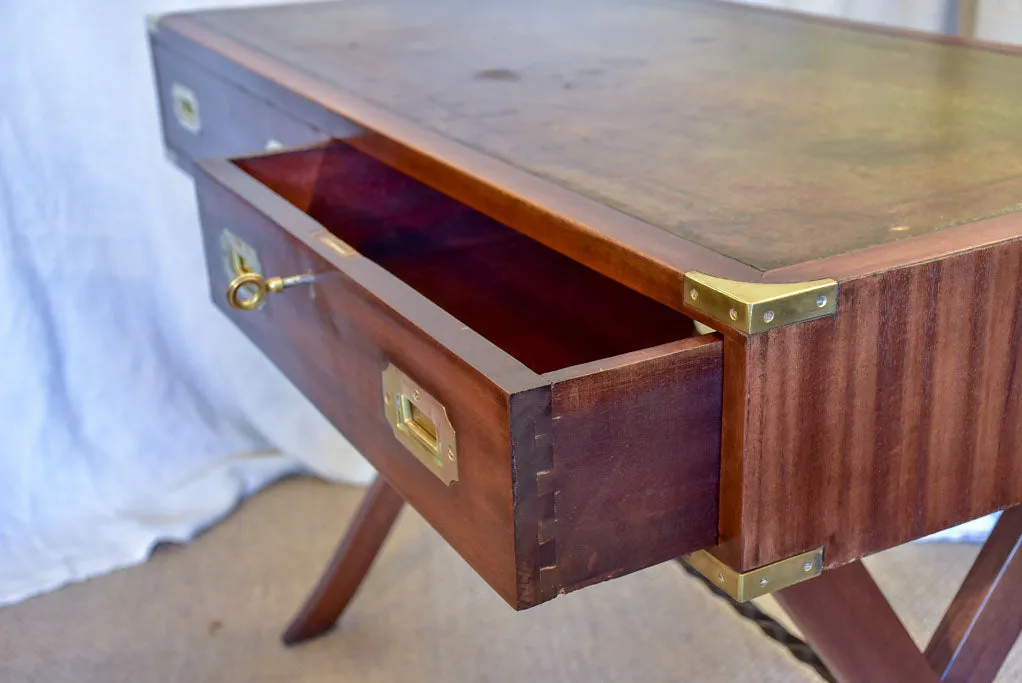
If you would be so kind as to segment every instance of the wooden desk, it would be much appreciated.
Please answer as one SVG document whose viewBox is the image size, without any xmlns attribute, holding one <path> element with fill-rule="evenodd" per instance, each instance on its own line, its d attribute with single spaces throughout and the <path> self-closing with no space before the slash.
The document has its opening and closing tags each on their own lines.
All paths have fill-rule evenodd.
<svg viewBox="0 0 1022 683">
<path fill-rule="evenodd" d="M 838 674 L 846 680 L 904 680 L 909 669 L 930 671 L 858 562 L 860 558 L 1022 501 L 1022 127 L 1022 55 L 1006 48 L 696 0 L 482 3 L 459 0 L 356 1 L 171 15 L 153 22 L 152 43 L 168 152 L 197 182 L 212 287 L 219 305 L 382 472 L 332 568 L 287 637 L 293 643 L 330 627 L 353 594 L 404 499 L 411 503 L 512 607 L 520 608 L 681 555 L 742 600 L 774 589 Z M 929 663 L 951 680 L 989 680 L 1021 628 L 1013 563 L 1021 521 L 1017 512 L 1006 515 L 930 649 Z M 851 637 L 851 629 L 880 618 L 891 626 Z M 857 645 L 832 646 L 835 629 Z"/>
</svg>

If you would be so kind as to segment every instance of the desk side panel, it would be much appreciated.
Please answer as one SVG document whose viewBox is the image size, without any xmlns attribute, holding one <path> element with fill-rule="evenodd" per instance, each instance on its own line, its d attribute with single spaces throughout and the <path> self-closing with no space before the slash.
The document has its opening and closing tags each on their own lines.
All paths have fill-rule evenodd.
<svg viewBox="0 0 1022 683">
<path fill-rule="evenodd" d="M 827 566 L 835 566 L 1022 502 L 1022 238 L 842 283 L 837 315 L 751 337 L 728 337 L 727 357 L 745 361 L 744 392 L 727 391 L 731 375 L 725 375 L 725 397 L 732 422 L 744 424 L 744 438 L 725 439 L 722 457 L 722 541 L 718 554 L 738 569 L 751 569 L 824 544 Z"/>
</svg>

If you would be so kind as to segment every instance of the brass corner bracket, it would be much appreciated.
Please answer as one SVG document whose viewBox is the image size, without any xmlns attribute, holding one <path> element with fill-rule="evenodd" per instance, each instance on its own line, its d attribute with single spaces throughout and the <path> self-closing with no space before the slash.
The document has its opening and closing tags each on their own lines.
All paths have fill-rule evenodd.
<svg viewBox="0 0 1022 683">
<path fill-rule="evenodd" d="M 836 314 L 838 283 L 830 278 L 808 282 L 779 284 L 739 282 L 691 271 L 685 274 L 684 287 L 684 298 L 687 306 L 706 315 L 725 326 L 749 334 L 761 333 L 775 328 Z"/>
<path fill-rule="evenodd" d="M 822 546 L 815 549 L 744 573 L 736 571 L 706 550 L 701 550 L 683 557 L 683 561 L 712 583 L 738 602 L 747 602 L 761 596 L 793 585 L 820 575 L 823 569 L 824 551 Z"/>
</svg>

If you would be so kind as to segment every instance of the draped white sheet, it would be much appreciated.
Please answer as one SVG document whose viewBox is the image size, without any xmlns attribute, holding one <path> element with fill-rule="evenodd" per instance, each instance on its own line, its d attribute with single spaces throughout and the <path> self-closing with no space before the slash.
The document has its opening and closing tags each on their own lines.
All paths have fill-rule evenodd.
<svg viewBox="0 0 1022 683">
<path fill-rule="evenodd" d="M 188 8 L 186 0 L 0 0 L 0 604 L 142 560 L 158 540 L 185 540 L 227 513 L 243 496 L 304 464 L 325 477 L 362 482 L 372 474 L 368 465 L 283 378 L 209 303 L 191 182 L 163 160 L 143 16 Z M 929 29 L 942 26 L 942 0 L 770 0 L 758 2 Z M 981 8 L 979 27 L 1001 41 L 1022 30 L 1015 0 L 987 0 Z M 218 6 L 252 4 L 252 0 L 214 0 Z"/>
<path fill-rule="evenodd" d="M 864 22 L 893 25 L 919 30 L 938 32 L 945 29 L 949 7 L 960 0 L 743 0 L 748 4 L 789 9 Z"/>
<path fill-rule="evenodd" d="M 0 0 L 0 604 L 144 559 L 157 540 L 185 540 L 227 513 L 243 496 L 304 464 L 327 477 L 360 482 L 372 476 L 368 464 L 209 303 L 192 184 L 163 158 L 146 35 L 145 14 L 186 8 L 183 0 Z"/>
</svg>

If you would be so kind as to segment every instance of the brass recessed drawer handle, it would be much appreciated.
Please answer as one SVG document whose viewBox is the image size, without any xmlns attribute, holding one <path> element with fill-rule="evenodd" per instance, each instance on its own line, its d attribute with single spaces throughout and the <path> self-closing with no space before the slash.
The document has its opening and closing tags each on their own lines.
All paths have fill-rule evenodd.
<svg viewBox="0 0 1022 683">
<path fill-rule="evenodd" d="M 392 364 L 382 372 L 384 412 L 396 438 L 424 465 L 448 486 L 458 479 L 458 468 L 456 435 L 444 405 L 419 386 L 413 379 Z"/>
<path fill-rule="evenodd" d="M 285 277 L 273 277 L 267 278 L 255 272 L 242 272 L 232 279 L 227 288 L 226 295 L 227 302 L 232 308 L 242 311 L 249 311 L 258 309 L 266 302 L 267 295 L 277 293 L 289 287 L 313 282 L 314 278 L 313 274 L 308 274 Z"/>
</svg>

